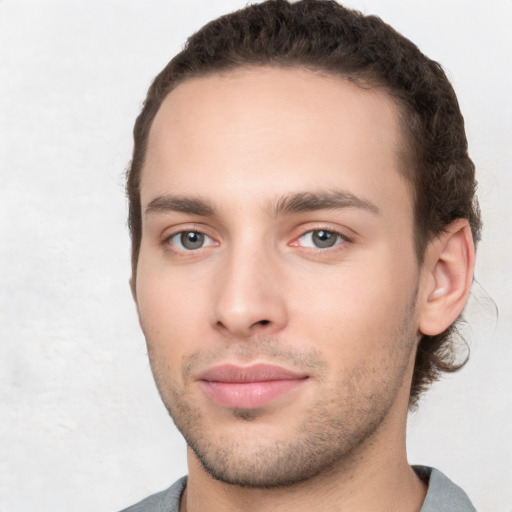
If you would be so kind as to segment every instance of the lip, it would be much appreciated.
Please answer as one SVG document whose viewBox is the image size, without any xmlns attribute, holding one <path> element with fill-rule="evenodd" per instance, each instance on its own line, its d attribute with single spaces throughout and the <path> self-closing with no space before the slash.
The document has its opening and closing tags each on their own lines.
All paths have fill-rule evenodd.
<svg viewBox="0 0 512 512">
<path fill-rule="evenodd" d="M 302 385 L 309 379 L 308 375 L 296 372 L 277 366 L 265 364 L 257 364 L 250 366 L 241 366 L 228 364 L 213 367 L 200 374 L 197 379 L 203 391 L 212 401 L 224 407 L 238 409 L 253 409 L 262 407 Z"/>
</svg>

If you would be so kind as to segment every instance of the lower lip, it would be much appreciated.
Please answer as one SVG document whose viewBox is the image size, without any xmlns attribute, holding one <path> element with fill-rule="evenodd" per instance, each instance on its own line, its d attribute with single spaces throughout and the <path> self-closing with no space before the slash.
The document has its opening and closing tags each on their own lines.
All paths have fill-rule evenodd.
<svg viewBox="0 0 512 512">
<path fill-rule="evenodd" d="M 306 379 L 291 379 L 287 380 L 280 380 L 240 383 L 205 381 L 199 381 L 204 392 L 216 403 L 227 408 L 246 409 L 253 409 L 263 407 L 282 395 L 286 394 L 304 383 Z"/>
</svg>

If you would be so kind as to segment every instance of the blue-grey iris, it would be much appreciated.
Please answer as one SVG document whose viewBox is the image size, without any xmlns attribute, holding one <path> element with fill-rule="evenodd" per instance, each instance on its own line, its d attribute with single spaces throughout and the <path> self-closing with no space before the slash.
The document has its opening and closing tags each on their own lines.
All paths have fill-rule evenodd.
<svg viewBox="0 0 512 512">
<path fill-rule="evenodd" d="M 184 248 L 187 249 L 192 250 L 200 248 L 203 246 L 205 237 L 202 233 L 191 231 L 181 233 L 180 241 Z"/>
<path fill-rule="evenodd" d="M 316 247 L 321 248 L 326 248 L 334 246 L 338 238 L 338 234 L 328 231 L 321 230 L 317 230 L 312 232 L 312 240 Z"/>
</svg>

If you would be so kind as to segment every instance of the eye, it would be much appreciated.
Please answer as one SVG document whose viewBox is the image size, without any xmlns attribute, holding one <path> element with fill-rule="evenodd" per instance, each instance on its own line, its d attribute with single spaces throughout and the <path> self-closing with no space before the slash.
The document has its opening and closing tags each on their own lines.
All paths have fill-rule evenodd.
<svg viewBox="0 0 512 512">
<path fill-rule="evenodd" d="M 179 250 L 190 251 L 196 250 L 208 246 L 215 245 L 215 241 L 203 233 L 196 231 L 182 231 L 172 236 L 168 239 L 169 243 L 175 248 Z"/>
<path fill-rule="evenodd" d="M 330 248 L 347 240 L 339 233 L 332 231 L 320 229 L 321 230 L 313 230 L 307 232 L 297 239 L 300 243 L 296 244 L 305 247 L 320 249 Z"/>
</svg>

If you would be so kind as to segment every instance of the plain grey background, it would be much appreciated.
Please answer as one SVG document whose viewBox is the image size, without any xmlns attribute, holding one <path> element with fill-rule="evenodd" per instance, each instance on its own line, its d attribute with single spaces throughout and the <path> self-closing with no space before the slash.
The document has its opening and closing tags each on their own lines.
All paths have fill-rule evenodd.
<svg viewBox="0 0 512 512">
<path fill-rule="evenodd" d="M 128 286 L 130 267 L 123 174 L 131 154 L 131 129 L 151 80 L 184 43 L 186 37 L 210 19 L 245 5 L 245 1 L 111 0 L 0 0 L 0 463 L 0 512 L 103 512 L 118 510 L 166 486 L 186 472 L 185 446 L 161 404 L 153 383 Z M 512 0 L 349 0 L 346 5 L 379 15 L 413 41 L 428 55 L 442 63 L 454 83 L 466 119 L 470 150 L 478 169 L 479 193 L 485 225 L 478 256 L 475 292 L 468 310 L 469 325 L 465 328 L 472 350 L 470 364 L 461 372 L 435 385 L 411 416 L 408 443 L 411 462 L 436 466 L 465 488 L 481 511 L 512 512 L 512 351 L 510 342 L 512 327 L 512 172 L 512 109 L 511 100 Z M 497 321 L 491 296 L 501 312 Z"/>
</svg>

